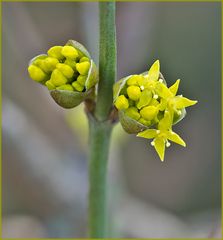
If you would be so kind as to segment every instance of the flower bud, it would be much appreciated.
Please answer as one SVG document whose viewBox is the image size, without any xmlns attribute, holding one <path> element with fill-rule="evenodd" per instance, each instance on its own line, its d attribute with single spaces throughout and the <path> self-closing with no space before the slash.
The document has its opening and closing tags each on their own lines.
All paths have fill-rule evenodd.
<svg viewBox="0 0 223 240">
<path fill-rule="evenodd" d="M 141 78 L 143 78 L 143 76 L 138 75 L 134 75 L 130 77 L 127 81 L 127 85 L 131 86 L 132 85 L 138 86 L 138 82 L 139 83 Z"/>
<path fill-rule="evenodd" d="M 75 73 L 76 71 L 77 73 L 76 66 L 76 61 L 70 60 L 71 59 L 66 59 L 64 63 L 65 64 L 71 67 Z"/>
<path fill-rule="evenodd" d="M 137 108 L 135 107 L 130 107 L 126 109 L 125 114 L 129 117 L 135 120 L 139 120 L 141 116 L 140 115 Z"/>
<path fill-rule="evenodd" d="M 53 46 L 55 47 L 51 47 L 48 51 L 47 54 L 48 52 L 48 56 L 55 58 L 59 60 L 63 60 L 64 59 L 64 55 L 62 55 L 62 51 L 63 47 L 61 46 Z"/>
<path fill-rule="evenodd" d="M 82 75 L 87 75 L 88 71 L 90 67 L 90 63 L 87 61 L 83 61 L 85 62 L 78 63 L 76 64 L 76 68 L 78 72 Z"/>
<path fill-rule="evenodd" d="M 34 65 L 30 65 L 28 68 L 28 70 L 30 77 L 34 80 L 38 82 L 42 82 L 47 79 L 47 76 L 42 69 Z"/>
<path fill-rule="evenodd" d="M 73 87 L 69 84 L 64 84 L 66 85 L 62 85 L 56 88 L 58 90 L 62 90 L 73 91 L 74 90 Z"/>
<path fill-rule="evenodd" d="M 44 84 L 47 86 L 48 90 L 52 90 L 57 88 L 56 87 L 52 82 L 53 81 L 49 80 Z"/>
<path fill-rule="evenodd" d="M 128 109 L 127 108 L 129 107 L 129 103 L 127 99 L 124 95 L 120 95 L 120 97 L 119 95 L 115 102 L 115 105 L 118 110 Z"/>
<path fill-rule="evenodd" d="M 95 86 L 98 81 L 98 72 L 96 66 L 92 60 L 90 55 L 83 45 L 73 40 L 69 40 L 65 46 L 57 46 L 51 47 L 47 52 L 47 56 L 46 54 L 40 55 L 31 60 L 28 69 L 29 74 L 32 79 L 46 86 L 49 90 L 51 95 L 56 102 L 61 106 L 65 108 L 71 108 L 76 106 L 86 99 L 92 97 L 95 91 Z"/>
<path fill-rule="evenodd" d="M 56 66 L 59 62 L 57 58 L 49 57 L 48 57 L 43 60 L 43 64 L 47 70 L 47 71 L 52 72 L 55 68 Z"/>
<path fill-rule="evenodd" d="M 140 111 L 140 113 L 141 117 L 148 121 L 149 121 L 153 120 L 156 116 L 159 110 L 157 107 L 153 106 L 149 106 L 142 108 Z"/>
<path fill-rule="evenodd" d="M 70 46 L 64 46 L 61 51 L 61 54 L 68 59 L 72 60 L 76 60 L 78 57 L 78 52 L 74 47 Z"/>
<path fill-rule="evenodd" d="M 141 94 L 141 91 L 139 87 L 137 86 L 129 86 L 127 89 L 127 93 L 129 98 L 134 101 L 136 101 L 140 98 Z"/>
<path fill-rule="evenodd" d="M 84 85 L 82 85 L 78 82 L 76 81 L 77 82 L 73 82 L 72 85 L 74 88 L 76 90 L 80 92 L 82 92 L 84 89 Z"/>
<path fill-rule="evenodd" d="M 51 78 L 50 79 L 53 84 L 58 87 L 59 86 L 66 84 L 68 81 L 68 80 L 63 74 L 60 70 L 56 69 L 54 69 L 51 75 Z"/>
<path fill-rule="evenodd" d="M 77 77 L 77 81 L 80 85 L 84 86 L 87 78 L 87 76 L 78 75 L 80 76 Z"/>
<path fill-rule="evenodd" d="M 60 63 L 59 62 L 56 66 L 57 69 L 67 78 L 72 78 L 72 77 L 74 74 L 74 72 L 72 68 L 68 65 Z"/>
<path fill-rule="evenodd" d="M 152 121 L 149 121 L 141 117 L 138 121 L 140 123 L 144 125 L 149 127 L 149 125 L 150 127 L 152 123 L 150 122 Z"/>
<path fill-rule="evenodd" d="M 88 61 L 90 60 L 86 57 L 82 57 L 79 62 L 81 63 L 87 61 Z"/>
</svg>

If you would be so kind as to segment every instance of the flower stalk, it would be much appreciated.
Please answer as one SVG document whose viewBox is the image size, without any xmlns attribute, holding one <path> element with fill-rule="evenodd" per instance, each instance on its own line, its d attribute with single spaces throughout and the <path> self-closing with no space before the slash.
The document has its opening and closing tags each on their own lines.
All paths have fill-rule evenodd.
<svg viewBox="0 0 223 240">
<path fill-rule="evenodd" d="M 89 123 L 90 127 L 90 145 L 89 168 L 89 206 L 88 229 L 88 233 L 90 238 L 102 238 L 107 237 L 107 228 L 106 224 L 107 220 L 106 191 L 107 166 L 108 159 L 108 155 L 110 139 L 112 128 L 109 123 L 103 123 L 99 122 L 92 118 Z"/>
<path fill-rule="evenodd" d="M 111 121 L 108 119 L 113 105 L 113 93 L 112 89 L 116 76 L 116 39 L 115 16 L 115 2 L 99 2 L 100 24 L 100 43 L 99 50 L 100 48 L 99 59 L 99 79 L 98 92 L 94 115 L 89 117 L 90 133 L 89 137 L 90 141 L 89 168 L 89 216 L 88 218 L 89 238 L 102 238 L 107 237 L 106 228 L 107 217 L 106 210 L 106 185 L 107 167 L 109 146 L 112 127 Z"/>
<path fill-rule="evenodd" d="M 105 120 L 108 116 L 112 106 L 113 102 L 113 94 L 112 89 L 115 81 L 116 75 L 116 37 L 115 14 L 115 2 L 99 2 L 100 35 L 99 58 L 99 76 L 100 80 L 98 86 L 98 94 L 96 107 L 95 114 L 96 118 L 101 121 Z"/>
</svg>

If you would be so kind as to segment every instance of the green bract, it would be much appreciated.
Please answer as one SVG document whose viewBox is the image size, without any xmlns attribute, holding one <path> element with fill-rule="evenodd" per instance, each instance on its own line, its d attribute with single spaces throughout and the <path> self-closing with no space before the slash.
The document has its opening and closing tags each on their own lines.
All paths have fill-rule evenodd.
<svg viewBox="0 0 223 240">
<path fill-rule="evenodd" d="M 69 40 L 65 46 L 55 46 L 50 48 L 47 53 L 37 56 L 30 61 L 28 69 L 29 74 L 32 79 L 46 86 L 49 90 L 51 95 L 56 102 L 61 106 L 65 108 L 72 108 L 78 105 L 83 101 L 88 98 L 93 97 L 95 92 L 95 86 L 98 81 L 98 72 L 96 66 L 86 48 L 81 44 L 73 40 Z"/>
<path fill-rule="evenodd" d="M 169 89 L 163 76 L 160 72 L 160 65 L 158 59 L 148 71 L 138 75 L 131 75 L 122 79 L 115 84 L 113 89 L 114 91 L 114 104 L 119 112 L 119 119 L 125 131 L 129 133 L 139 134 L 137 136 L 148 138 L 152 138 L 156 139 L 152 143 L 160 157 L 162 161 L 164 157 L 165 146 L 169 146 L 168 140 L 177 142 L 177 140 L 173 138 L 172 125 L 176 124 L 185 117 L 186 113 L 185 107 L 191 106 L 197 103 L 197 101 L 193 101 L 186 98 L 181 95 L 176 95 L 179 87 L 180 80 L 177 80 Z M 165 122 L 166 126 L 164 128 L 163 126 Z M 151 135 L 151 131 L 154 133 Z"/>
</svg>

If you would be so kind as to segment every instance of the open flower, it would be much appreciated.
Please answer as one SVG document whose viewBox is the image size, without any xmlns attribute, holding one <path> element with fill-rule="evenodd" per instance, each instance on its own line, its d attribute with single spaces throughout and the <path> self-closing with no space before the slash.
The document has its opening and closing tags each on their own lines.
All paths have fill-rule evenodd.
<svg viewBox="0 0 223 240">
<path fill-rule="evenodd" d="M 150 139 L 154 139 L 151 143 L 151 144 L 155 149 L 159 156 L 162 162 L 163 160 L 164 162 L 165 148 L 170 146 L 170 142 L 168 140 L 172 141 L 185 147 L 187 145 L 179 135 L 172 131 L 172 123 L 170 111 L 166 110 L 164 116 L 164 118 L 160 121 L 158 125 L 158 129 L 148 129 L 137 134 L 138 138 L 139 137 Z"/>
<path fill-rule="evenodd" d="M 172 115 L 177 114 L 177 115 L 181 115 L 182 113 L 182 109 L 193 105 L 197 103 L 197 101 L 188 99 L 189 98 L 183 97 L 183 95 L 176 95 L 179 87 L 180 79 L 179 79 L 168 89 L 167 87 L 163 87 L 165 88 L 165 95 L 161 100 L 160 105 L 159 107 L 161 111 L 167 109 L 169 110 Z"/>
</svg>

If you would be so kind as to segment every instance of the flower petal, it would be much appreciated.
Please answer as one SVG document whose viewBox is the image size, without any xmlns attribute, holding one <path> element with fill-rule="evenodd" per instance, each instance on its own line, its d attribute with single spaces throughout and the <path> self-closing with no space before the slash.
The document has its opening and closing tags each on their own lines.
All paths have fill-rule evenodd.
<svg viewBox="0 0 223 240">
<path fill-rule="evenodd" d="M 148 129 L 146 130 L 141 132 L 137 134 L 137 137 L 141 137 L 149 139 L 153 138 L 157 136 L 157 130 L 153 129 Z"/>
<path fill-rule="evenodd" d="M 159 60 L 156 60 L 151 67 L 148 72 L 148 80 L 155 81 L 157 81 L 159 76 L 160 70 L 160 65 Z"/>
<path fill-rule="evenodd" d="M 150 101 L 151 103 L 152 96 L 152 92 L 148 89 L 144 89 L 146 90 L 142 91 L 139 101 L 137 104 L 137 108 L 140 109 L 145 106 L 149 105 Z"/>
<path fill-rule="evenodd" d="M 157 83 L 156 86 L 155 90 L 158 95 L 163 98 L 166 99 L 170 97 L 172 97 L 172 93 L 171 92 L 165 84 L 161 83 Z"/>
<path fill-rule="evenodd" d="M 174 132 L 170 131 L 172 132 L 169 131 L 167 134 L 167 138 L 171 141 L 183 146 L 186 147 L 186 143 L 184 141 L 179 135 Z"/>
<path fill-rule="evenodd" d="M 160 111 L 164 111 L 166 108 L 167 104 L 167 100 L 163 99 L 160 100 L 159 109 Z"/>
<path fill-rule="evenodd" d="M 180 109 L 191 106 L 197 103 L 197 101 L 191 100 L 187 98 L 179 96 L 177 96 L 173 99 L 175 100 L 175 107 L 178 109 Z"/>
<path fill-rule="evenodd" d="M 137 81 L 137 85 L 139 85 L 141 89 L 145 87 L 146 87 L 146 86 L 148 82 L 148 78 L 146 78 L 146 77 L 142 75 L 138 75 Z"/>
<path fill-rule="evenodd" d="M 158 129 L 162 131 L 165 131 L 171 129 L 172 121 L 171 115 L 169 111 L 165 111 L 164 118 L 160 120 L 159 124 L 158 125 Z"/>
<path fill-rule="evenodd" d="M 169 89 L 172 93 L 174 96 L 175 96 L 177 92 L 179 87 L 180 79 L 178 79 Z"/>
<path fill-rule="evenodd" d="M 162 138 L 155 138 L 154 143 L 154 145 L 155 149 L 159 156 L 162 162 L 163 160 L 164 162 L 165 148 L 165 140 Z"/>
</svg>

